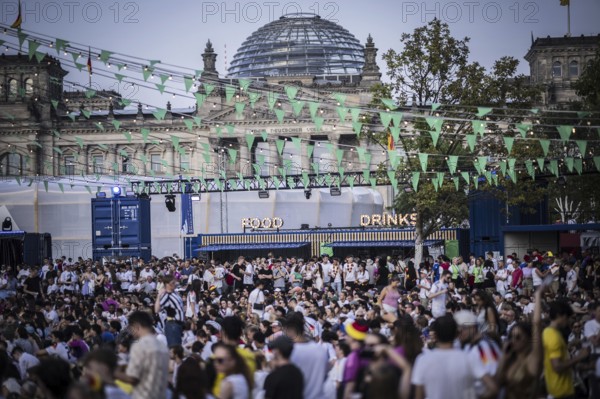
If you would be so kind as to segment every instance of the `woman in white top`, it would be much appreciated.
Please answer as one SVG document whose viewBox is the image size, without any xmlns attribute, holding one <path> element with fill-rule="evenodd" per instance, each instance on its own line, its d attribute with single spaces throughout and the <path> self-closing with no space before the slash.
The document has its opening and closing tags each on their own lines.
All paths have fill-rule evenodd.
<svg viewBox="0 0 600 399">
<path fill-rule="evenodd" d="M 330 280 L 334 289 L 337 293 L 338 295 L 341 293 L 343 284 L 342 271 L 338 260 L 334 258 L 332 266 L 330 269 Z"/>
<path fill-rule="evenodd" d="M 548 271 L 544 272 L 541 270 L 542 266 L 541 263 L 538 262 L 534 263 L 534 267 L 532 273 L 532 279 L 534 292 L 538 287 L 542 285 L 544 277 L 549 273 L 547 272 Z"/>
<path fill-rule="evenodd" d="M 498 263 L 498 270 L 496 271 L 494 279 L 495 279 L 496 290 L 503 296 L 505 294 L 509 276 L 508 270 L 504 267 L 504 262 L 500 261 Z"/>
<path fill-rule="evenodd" d="M 354 289 L 354 287 L 356 280 L 356 266 L 353 262 L 349 262 L 344 264 L 343 268 L 344 274 L 344 284 L 351 289 Z"/>
<path fill-rule="evenodd" d="M 250 394 L 252 390 L 252 377 L 248 368 L 243 358 L 238 353 L 235 347 L 222 343 L 215 343 L 213 347 L 214 358 L 213 358 L 216 371 L 225 375 L 221 383 L 219 393 L 219 399 L 250 399 Z"/>
<path fill-rule="evenodd" d="M 324 283 L 323 276 L 323 271 L 322 266 L 319 262 L 315 265 L 314 274 L 314 288 L 316 288 L 320 292 L 323 288 Z"/>
<path fill-rule="evenodd" d="M 361 262 L 358 268 L 358 270 L 356 274 L 356 280 L 359 288 L 364 291 L 368 288 L 369 278 L 369 274 L 367 270 L 366 269 L 366 264 L 363 262 Z"/>
</svg>

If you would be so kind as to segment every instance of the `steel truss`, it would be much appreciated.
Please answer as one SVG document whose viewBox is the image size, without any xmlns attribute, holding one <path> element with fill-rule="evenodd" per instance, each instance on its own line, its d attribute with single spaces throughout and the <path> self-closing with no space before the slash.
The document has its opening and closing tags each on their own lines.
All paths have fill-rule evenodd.
<svg viewBox="0 0 600 399">
<path fill-rule="evenodd" d="M 279 176 L 248 176 L 241 179 L 230 178 L 226 180 L 221 178 L 207 179 L 193 178 L 195 179 L 140 181 L 131 181 L 131 189 L 137 193 L 145 193 L 149 195 L 215 192 L 257 191 L 266 190 L 314 189 L 336 187 L 363 187 L 373 185 L 371 179 L 375 179 L 374 185 L 391 185 L 387 178 L 377 178 L 371 174 L 369 178 L 362 172 L 348 172 L 341 175 L 337 173 L 293 175 L 289 175 L 284 178 Z"/>
</svg>

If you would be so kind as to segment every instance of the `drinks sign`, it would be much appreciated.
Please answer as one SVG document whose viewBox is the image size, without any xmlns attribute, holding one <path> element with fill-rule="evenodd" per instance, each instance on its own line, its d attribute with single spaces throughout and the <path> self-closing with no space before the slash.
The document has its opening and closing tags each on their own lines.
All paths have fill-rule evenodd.
<svg viewBox="0 0 600 399">
<path fill-rule="evenodd" d="M 360 226 L 413 226 L 416 224 L 417 215 L 416 213 L 408 214 L 392 214 L 382 213 L 384 214 L 365 215 L 361 215 L 360 220 Z"/>
</svg>

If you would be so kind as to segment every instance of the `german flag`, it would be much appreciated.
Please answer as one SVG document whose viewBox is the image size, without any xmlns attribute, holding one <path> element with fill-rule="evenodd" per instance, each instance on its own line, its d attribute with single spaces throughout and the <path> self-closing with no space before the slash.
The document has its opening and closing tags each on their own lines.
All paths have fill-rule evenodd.
<svg viewBox="0 0 600 399">
<path fill-rule="evenodd" d="M 570 0 L 560 0 L 560 5 L 563 6 L 569 6 L 570 4 Z"/>
<path fill-rule="evenodd" d="M 393 150 L 395 149 L 395 145 L 393 137 L 391 134 L 391 133 L 388 132 L 387 137 L 387 146 L 388 150 Z"/>
<path fill-rule="evenodd" d="M 91 49 L 88 50 L 87 68 L 89 75 L 92 75 L 92 68 L 91 53 Z"/>
<path fill-rule="evenodd" d="M 22 19 L 21 5 L 21 1 L 19 0 L 18 5 L 18 14 L 16 20 L 12 23 L 11 28 L 16 29 L 21 29 Z"/>
</svg>

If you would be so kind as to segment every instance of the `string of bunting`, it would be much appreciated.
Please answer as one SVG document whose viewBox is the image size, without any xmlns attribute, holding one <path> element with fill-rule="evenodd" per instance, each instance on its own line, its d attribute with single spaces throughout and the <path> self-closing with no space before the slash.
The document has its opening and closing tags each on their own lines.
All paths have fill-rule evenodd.
<svg viewBox="0 0 600 399">
<path fill-rule="evenodd" d="M 466 155 L 451 155 L 422 152 L 406 153 L 418 157 L 421 171 L 412 171 L 413 189 L 417 190 L 421 174 L 433 173 L 433 177 L 429 178 L 436 189 L 441 188 L 448 172 L 458 189 L 456 176 L 458 164 L 472 160 L 477 144 L 487 136 L 501 134 L 507 156 L 477 156 L 473 164 L 474 174 L 465 171 L 459 172 L 465 181 L 478 185 L 479 177 L 484 176 L 490 184 L 497 184 L 497 172 L 486 170 L 489 162 L 496 164 L 503 176 L 515 180 L 517 158 L 509 158 L 516 140 L 537 141 L 544 156 L 534 159 L 518 160 L 522 168 L 535 180 L 536 170 L 547 170 L 557 177 L 563 164 L 571 174 L 574 170 L 581 175 L 585 161 L 593 160 L 594 167 L 600 171 L 600 156 L 587 157 L 586 150 L 595 147 L 596 139 L 572 139 L 573 132 L 577 129 L 600 132 L 600 128 L 590 123 L 592 114 L 579 111 L 576 116 L 580 119 L 578 126 L 515 122 L 504 116 L 507 120 L 490 120 L 494 107 L 478 107 L 472 116 L 459 118 L 452 116 L 452 111 L 447 111 L 443 117 L 438 113 L 447 106 L 440 104 L 431 104 L 431 112 L 436 112 L 436 116 L 425 116 L 420 112 L 406 112 L 391 99 L 382 99 L 381 103 L 386 109 L 350 107 L 344 93 L 332 93 L 321 101 L 299 98 L 300 89 L 291 85 L 280 88 L 285 97 L 274 91 L 250 91 L 253 82 L 248 79 L 239 79 L 238 86 L 227 84 L 223 87 L 226 103 L 230 103 L 237 116 L 243 116 L 246 109 L 246 98 L 254 111 L 264 94 L 267 111 L 273 112 L 279 123 L 290 122 L 285 116 L 294 116 L 291 122 L 296 123 L 306 107 L 317 132 L 321 131 L 325 120 L 318 111 L 335 109 L 342 128 L 352 128 L 358 138 L 362 138 L 364 127 L 388 131 L 395 142 L 399 141 L 403 132 L 407 134 L 406 121 L 424 118 L 430 130 L 416 130 L 430 136 L 433 148 L 438 147 L 445 123 L 471 123 L 470 129 L 461 134 L 472 154 Z M 229 136 L 235 134 L 235 125 L 225 120 L 202 121 L 198 116 L 182 115 L 183 122 L 188 131 L 193 132 L 197 128 L 213 127 L 220 138 L 223 133 L 222 123 Z M 563 159 L 547 158 L 553 142 L 562 145 L 574 143 L 579 151 L 578 156 L 568 156 Z M 393 168 L 387 171 L 391 184 L 397 183 L 396 171 L 402 156 L 396 151 L 388 151 L 389 164 Z M 194 93 L 197 105 L 202 106 L 219 85 L 201 82 L 204 93 Z M 326 143 L 337 163 L 338 173 L 344 173 L 342 165 L 347 152 L 331 143 Z M 46 55 L 38 51 L 40 44 L 36 40 L 28 40 L 28 56 L 39 63 Z M 448 159 L 447 170 L 432 170 L 428 172 L 429 158 L 442 157 Z M 502 131 L 488 131 L 488 125 L 497 125 L 503 123 L 508 126 L 514 126 L 519 135 L 504 136 Z M 144 82 L 149 80 L 160 62 L 151 60 L 141 69 Z M 543 137 L 526 137 L 541 128 L 555 128 L 559 138 Z M 359 154 L 360 162 L 370 166 L 371 157 L 362 146 L 347 146 Z M 81 109 L 79 113 L 72 112 L 67 115 L 74 123 L 82 117 L 91 121 L 93 116 L 89 110 Z M 156 84 L 156 89 L 162 94 L 168 86 L 164 84 L 174 79 L 173 75 L 159 74 L 160 84 Z M 179 136 L 171 135 L 170 139 L 175 150 L 182 155 L 185 151 Z M 56 38 L 55 43 L 57 53 L 68 53 L 69 42 Z M 109 68 L 113 53 L 102 49 L 97 57 Z M 196 77 L 180 76 L 186 93 L 190 92 Z M 167 114 L 167 109 L 155 108 L 153 115 L 157 121 L 163 121 Z M 106 150 L 106 144 L 87 143 L 80 137 L 74 137 L 75 142 L 81 149 L 85 145 L 96 145 Z M 532 108 L 529 115 L 518 115 L 529 120 L 542 117 L 544 113 Z M 151 138 L 151 128 L 140 128 L 139 133 L 145 143 Z M 227 148 L 230 161 L 233 165 L 237 158 L 237 148 Z M 285 143 L 282 139 L 275 139 L 277 153 L 282 156 Z M 255 135 L 246 133 L 246 141 L 250 151 L 255 141 Z M 303 139 L 292 137 L 292 145 L 301 151 Z M 128 143 L 132 143 L 134 131 L 127 129 L 123 134 Z M 89 100 L 99 95 L 95 90 L 87 89 L 84 94 Z M 21 48 L 27 38 L 26 33 L 20 31 L 17 35 Z M 93 124 L 99 131 L 106 131 L 106 124 L 99 120 Z M 122 121 L 114 119 L 111 123 L 115 131 L 120 131 Z M 127 76 L 123 74 L 115 74 L 114 78 L 121 83 Z M 291 111 L 286 112 L 281 106 L 281 101 L 290 105 Z M 314 144 L 306 144 L 309 157 L 314 150 Z M 53 151 L 62 156 L 62 147 L 53 147 Z M 263 141 L 268 140 L 268 133 L 264 130 L 261 134 Z M 4 113 L 3 119 L 14 120 L 14 116 Z M 53 109 L 58 110 L 59 102 L 52 100 Z M 210 149 L 203 146 L 205 158 Z M 75 55 L 72 51 L 73 63 L 77 66 Z M 128 106 L 126 99 L 122 99 L 122 105 Z M 543 130 L 542 134 L 548 135 L 552 132 Z M 365 168 L 362 173 L 373 173 Z M 147 165 L 148 159 L 139 159 Z M 119 72 L 127 66 L 120 65 Z M 259 161 L 251 166 L 261 166 Z M 404 118 L 405 125 L 400 124 Z"/>
</svg>

